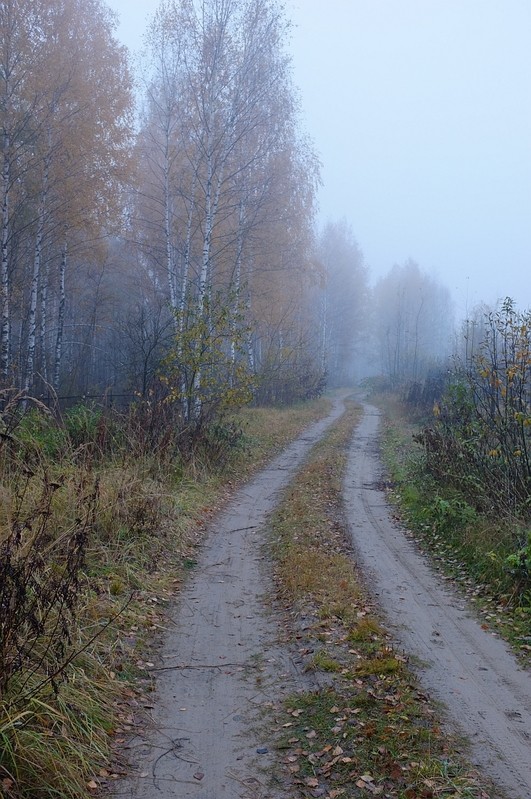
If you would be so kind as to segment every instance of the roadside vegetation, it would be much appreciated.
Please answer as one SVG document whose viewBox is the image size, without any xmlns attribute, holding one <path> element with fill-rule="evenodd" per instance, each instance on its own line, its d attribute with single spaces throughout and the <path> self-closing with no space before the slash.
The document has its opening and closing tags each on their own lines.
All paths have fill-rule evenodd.
<svg viewBox="0 0 531 799">
<path fill-rule="evenodd" d="M 508 299 L 499 311 L 487 314 L 475 328 L 465 339 L 466 351 L 460 366 L 447 376 L 445 391 L 422 402 L 422 391 L 406 392 L 399 400 L 396 394 L 379 394 L 379 400 L 386 413 L 384 452 L 393 486 L 393 495 L 400 505 L 408 526 L 424 543 L 426 549 L 442 568 L 461 582 L 482 610 L 488 623 L 497 626 L 524 661 L 531 662 L 531 381 L 529 369 L 531 358 L 531 314 L 517 312 Z"/>
<path fill-rule="evenodd" d="M 484 798 L 489 795 L 475 773 L 462 761 L 458 745 L 440 730 L 436 710 L 417 684 L 404 656 L 394 648 L 370 600 L 369 589 L 357 568 L 343 516 L 341 496 L 346 452 L 359 413 L 352 403 L 347 412 L 315 450 L 309 463 L 298 474 L 272 520 L 272 543 L 279 600 L 289 611 L 290 638 L 295 638 L 307 668 L 320 674 L 321 689 L 291 696 L 276 715 L 279 722 L 277 741 L 294 796 L 356 797 L 381 796 L 390 799 L 414 799 L 443 796 Z"/>
<path fill-rule="evenodd" d="M 195 551 L 209 518 L 227 498 L 234 484 L 249 474 L 328 407 L 325 399 L 283 410 L 248 409 L 210 421 L 197 436 L 187 435 L 173 415 L 172 403 L 140 402 L 123 415 L 78 405 L 57 418 L 36 403 L 21 414 L 18 395 L 3 393 L 0 440 L 0 795 L 6 799 L 92 796 L 126 772 L 118 752 L 150 701 L 151 681 L 148 675 L 150 645 L 166 624 L 165 609 L 195 563 Z"/>
</svg>

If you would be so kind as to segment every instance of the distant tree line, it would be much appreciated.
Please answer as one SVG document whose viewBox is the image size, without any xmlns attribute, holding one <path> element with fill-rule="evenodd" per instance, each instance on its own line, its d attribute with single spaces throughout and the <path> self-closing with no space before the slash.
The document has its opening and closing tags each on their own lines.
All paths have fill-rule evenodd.
<svg viewBox="0 0 531 799">
<path fill-rule="evenodd" d="M 36 396 L 123 393 L 144 397 L 161 390 L 176 401 L 188 421 L 214 400 L 230 404 L 247 400 L 287 402 L 318 394 L 326 384 L 351 382 L 376 366 L 393 377 L 419 377 L 432 352 L 444 349 L 450 318 L 448 293 L 411 262 L 395 269 L 372 290 L 361 250 L 345 222 L 330 222 L 318 235 L 314 229 L 320 164 L 300 125 L 298 102 L 286 46 L 290 26 L 278 0 L 163 0 L 146 30 L 139 109 L 136 105 L 128 53 L 115 39 L 115 18 L 102 0 L 8 0 L 0 4 L 1 236 L 0 283 L 0 378 L 3 387 L 13 387 Z"/>
</svg>

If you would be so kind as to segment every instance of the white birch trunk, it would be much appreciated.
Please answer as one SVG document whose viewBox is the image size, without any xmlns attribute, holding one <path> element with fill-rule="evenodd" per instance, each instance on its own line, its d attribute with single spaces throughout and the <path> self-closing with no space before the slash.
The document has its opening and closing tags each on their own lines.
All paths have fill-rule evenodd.
<svg viewBox="0 0 531 799">
<path fill-rule="evenodd" d="M 48 362 L 46 342 L 47 326 L 47 307 L 48 289 L 49 269 L 48 262 L 44 269 L 43 278 L 41 282 L 40 306 L 40 328 L 39 333 L 41 360 L 42 364 L 41 368 L 43 380 L 48 384 Z"/>
<path fill-rule="evenodd" d="M 243 235 L 244 213 L 243 202 L 240 202 L 239 209 L 239 220 L 237 237 L 236 258 L 234 276 L 234 310 L 231 321 L 231 335 L 230 356 L 233 369 L 236 362 L 236 337 L 237 333 L 236 322 L 240 310 L 242 265 L 244 236 Z M 233 382 L 233 376 L 231 372 L 231 387 Z"/>
<path fill-rule="evenodd" d="M 3 381 L 7 381 L 9 372 L 10 354 L 10 307 L 9 284 L 9 254 L 8 250 L 9 234 L 9 186 L 11 177 L 10 170 L 10 141 L 9 134 L 5 132 L 3 144 L 4 148 L 2 177 L 3 185 L 2 216 L 2 242 L 0 284 L 0 311 L 1 315 L 0 326 L 0 370 Z"/>
<path fill-rule="evenodd" d="M 179 333 L 182 334 L 184 326 L 184 320 L 186 305 L 190 267 L 190 263 L 192 244 L 192 226 L 195 207 L 196 176 L 194 176 L 190 206 L 188 212 L 185 246 L 183 265 L 181 276 L 179 312 Z"/>
<path fill-rule="evenodd" d="M 206 185 L 205 204 L 205 218 L 204 222 L 205 226 L 203 241 L 201 269 L 199 283 L 198 306 L 198 314 L 202 315 L 205 303 L 210 266 L 210 258 L 213 223 L 213 200 L 212 196 L 213 188 L 213 177 L 211 163 L 209 159 L 208 174 Z"/>
<path fill-rule="evenodd" d="M 182 360 L 182 338 L 185 327 L 185 318 L 190 267 L 190 263 L 192 240 L 192 230 L 193 216 L 195 208 L 195 201 L 196 179 L 194 177 L 190 207 L 188 213 L 185 248 L 181 278 L 179 314 L 178 323 L 178 344 L 177 349 L 179 360 Z M 186 377 L 186 370 L 182 368 L 181 379 L 181 403 L 183 418 L 189 422 L 189 415 L 188 389 Z"/>
<path fill-rule="evenodd" d="M 24 389 L 26 393 L 32 388 L 34 380 L 36 340 L 37 325 L 36 321 L 37 315 L 38 291 L 42 257 L 42 244 L 44 232 L 48 183 L 48 163 L 45 164 L 42 189 L 38 212 L 36 238 L 34 252 L 32 280 L 31 284 L 28 329 L 28 339 L 26 369 L 24 384 Z"/>
<path fill-rule="evenodd" d="M 256 374 L 256 365 L 254 349 L 253 342 L 253 334 L 250 328 L 247 333 L 247 350 L 248 366 L 252 375 Z M 247 297 L 246 305 L 247 311 L 247 315 L 250 320 L 251 316 L 251 294 L 249 290 Z"/>
<path fill-rule="evenodd" d="M 63 348 L 63 340 L 66 302 L 65 281 L 67 258 L 67 244 L 65 243 L 62 250 L 59 277 L 59 301 L 58 310 L 57 333 L 55 347 L 54 372 L 53 377 L 53 389 L 57 392 L 59 388 L 60 372 L 62 360 Z"/>
<path fill-rule="evenodd" d="M 170 303 L 173 310 L 177 309 L 177 287 L 174 250 L 172 242 L 171 219 L 172 221 L 170 188 L 169 179 L 169 150 L 168 133 L 166 132 L 167 137 L 165 151 L 164 176 L 164 229 L 166 253 L 166 258 L 167 274 L 170 296 Z"/>
<path fill-rule="evenodd" d="M 211 249 L 213 232 L 221 191 L 224 170 L 220 169 L 216 187 L 214 192 L 214 178 L 211 155 L 208 160 L 208 176 L 206 185 L 205 208 L 205 226 L 203 242 L 202 259 L 197 306 L 198 318 L 204 317 L 206 301 L 211 299 L 210 295 L 211 271 Z M 200 395 L 203 373 L 201 366 L 196 369 L 193 384 L 193 414 L 195 419 L 199 418 L 202 407 Z"/>
</svg>

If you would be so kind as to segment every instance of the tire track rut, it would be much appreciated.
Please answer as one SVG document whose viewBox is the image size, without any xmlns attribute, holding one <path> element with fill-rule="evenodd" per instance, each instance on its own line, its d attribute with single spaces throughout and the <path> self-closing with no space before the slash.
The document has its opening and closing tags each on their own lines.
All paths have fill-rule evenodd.
<svg viewBox="0 0 531 799">
<path fill-rule="evenodd" d="M 277 504 L 279 491 L 286 487 L 312 447 L 344 411 L 344 402 L 338 397 L 329 416 L 310 427 L 275 460 L 234 496 L 227 510 L 218 517 L 199 556 L 195 573 L 179 598 L 175 611 L 174 630 L 169 634 L 156 667 L 157 690 L 152 729 L 130 743 L 130 751 L 136 767 L 134 777 L 120 787 L 115 795 L 146 799 L 264 799 L 276 796 L 268 774 L 269 755 L 256 724 L 265 703 L 277 701 L 281 695 L 298 689 L 315 687 L 314 677 L 303 673 L 295 658 L 277 645 L 278 628 L 274 618 L 264 612 L 264 596 L 271 587 L 260 559 L 267 516 Z"/>
<path fill-rule="evenodd" d="M 423 664 L 418 669 L 420 680 L 436 699 L 444 703 L 451 723 L 470 740 L 472 757 L 477 766 L 499 784 L 514 799 L 529 799 L 531 795 L 531 676 L 521 668 L 502 641 L 481 627 L 463 597 L 429 568 L 425 560 L 394 522 L 384 493 L 376 487 L 382 471 L 377 449 L 380 414 L 376 408 L 365 404 L 365 411 L 352 443 L 345 483 L 345 501 L 353 543 L 366 573 L 369 590 L 375 594 L 388 618 L 390 626 L 400 645 Z"/>
</svg>

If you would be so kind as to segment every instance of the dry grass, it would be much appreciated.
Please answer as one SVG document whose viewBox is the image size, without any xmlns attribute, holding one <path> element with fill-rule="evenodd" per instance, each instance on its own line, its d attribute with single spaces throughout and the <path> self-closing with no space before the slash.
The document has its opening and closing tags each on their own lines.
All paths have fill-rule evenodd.
<svg viewBox="0 0 531 799">
<path fill-rule="evenodd" d="M 285 591 L 296 601 L 311 599 L 321 607 L 321 615 L 338 617 L 345 621 L 354 623 L 361 594 L 349 563 L 339 554 L 329 554 L 320 550 L 309 548 L 299 549 L 296 543 L 285 552 L 277 572 Z"/>
<path fill-rule="evenodd" d="M 0 795 L 6 799 L 83 799 L 109 787 L 126 769 L 120 759 L 120 743 L 142 720 L 142 705 L 149 702 L 152 685 L 146 669 L 154 639 L 161 634 L 167 623 L 167 611 L 195 559 L 196 549 L 213 514 L 226 502 L 236 482 L 249 475 L 305 426 L 325 412 L 328 402 L 320 401 L 307 406 L 279 411 L 260 409 L 242 412 L 243 445 L 233 450 L 223 473 L 209 473 L 203 468 L 186 470 L 181 463 L 158 462 L 151 457 L 92 458 L 70 457 L 60 463 L 48 459 L 43 447 L 32 447 L 31 475 L 25 463 L 16 464 L 8 453 L 0 470 L 0 544 L 7 541 L 14 530 L 23 529 L 29 551 L 37 519 L 44 525 L 43 554 L 51 557 L 44 570 L 56 571 L 60 552 L 83 510 L 86 496 L 97 487 L 97 495 L 69 628 L 70 642 L 65 649 L 62 668 L 53 685 L 46 677 L 49 664 L 38 655 L 46 645 L 46 636 L 37 642 L 32 655 L 14 675 L 0 701 Z M 47 507 L 43 506 L 43 486 L 52 480 L 57 482 Z"/>
</svg>

